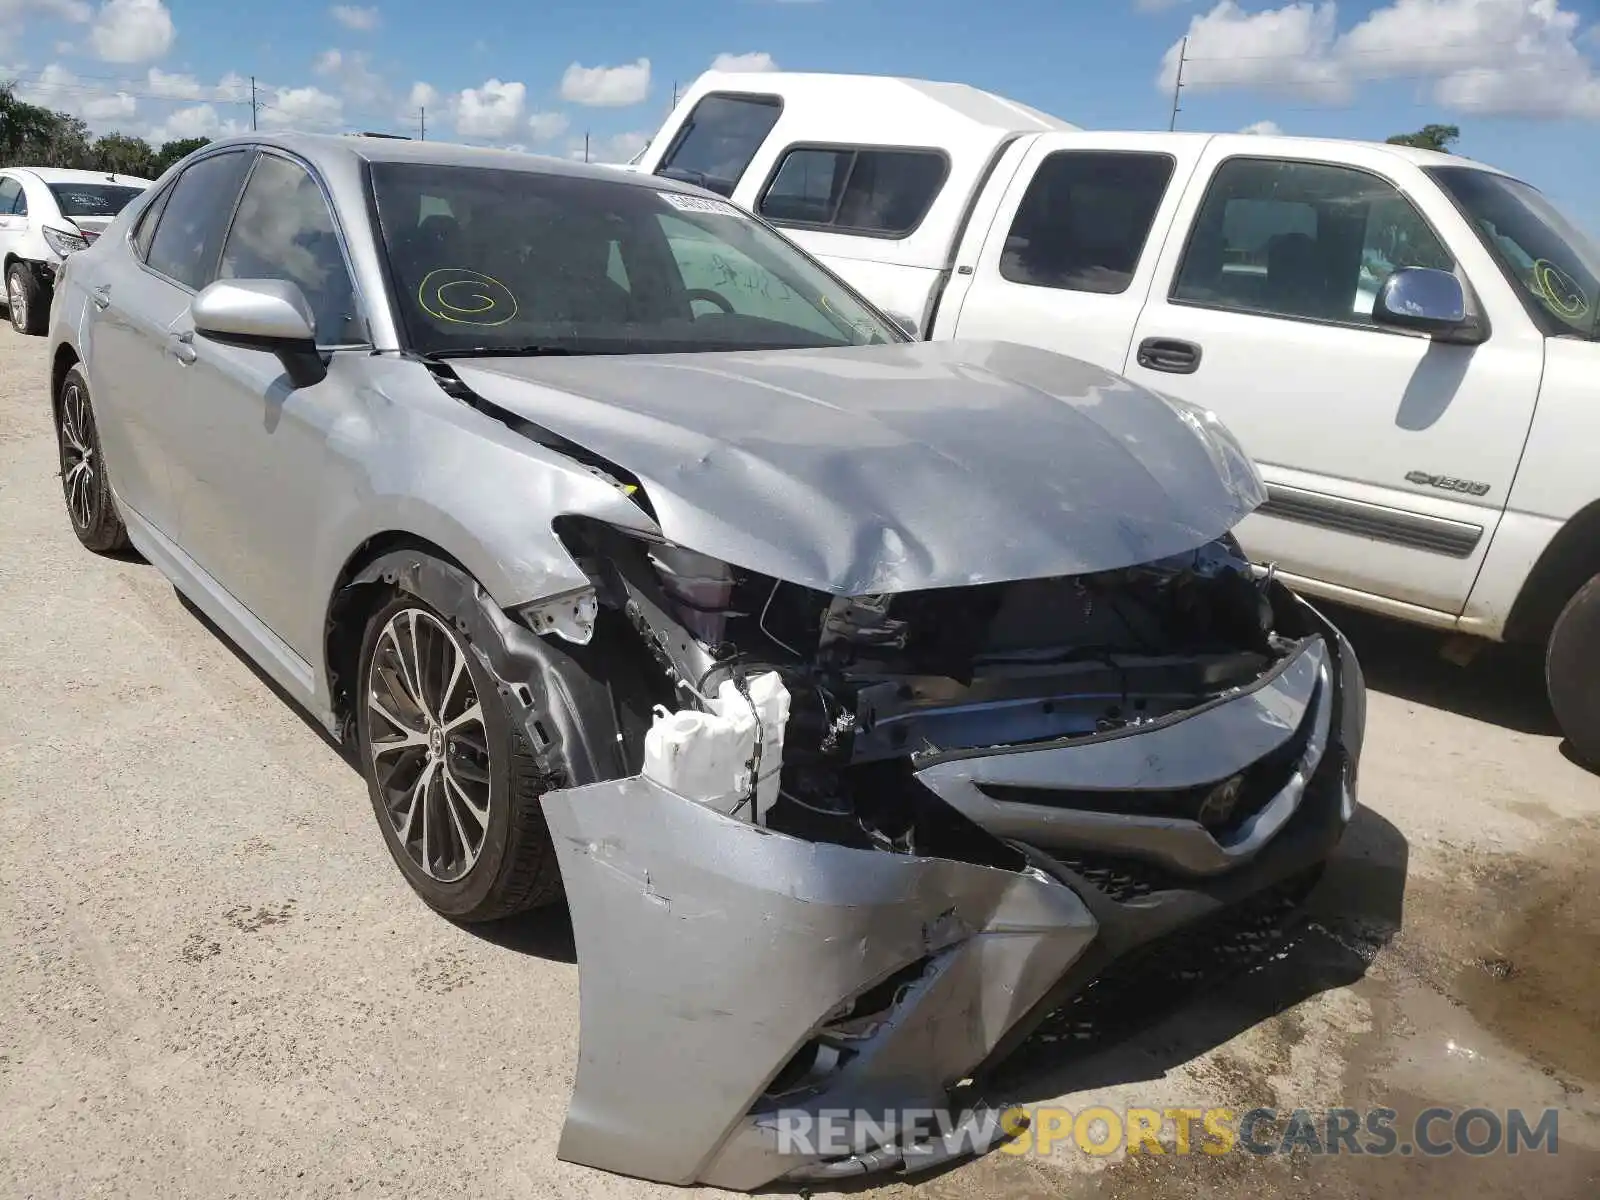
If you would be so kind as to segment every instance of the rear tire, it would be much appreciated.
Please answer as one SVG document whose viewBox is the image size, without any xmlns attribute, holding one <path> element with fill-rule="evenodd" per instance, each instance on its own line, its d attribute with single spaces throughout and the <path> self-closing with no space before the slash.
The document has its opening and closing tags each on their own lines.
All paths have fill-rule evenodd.
<svg viewBox="0 0 1600 1200">
<path fill-rule="evenodd" d="M 1576 592 L 1558 616 L 1547 644 L 1546 675 L 1548 693 L 1553 712 L 1575 758 L 1591 770 L 1600 770 L 1600 575 L 1596 576 Z"/>
<path fill-rule="evenodd" d="M 12 264 L 7 273 L 6 291 L 9 316 L 13 327 L 18 333 L 26 335 L 42 335 L 48 318 L 49 295 L 33 270 L 26 264 L 19 261 Z"/>
<path fill-rule="evenodd" d="M 434 910 L 461 923 L 499 919 L 561 898 L 559 869 L 539 798 L 556 783 L 543 768 L 512 719 L 493 680 L 460 630 L 434 607 L 417 597 L 400 591 L 370 619 L 362 644 L 356 706 L 357 750 L 378 822 L 392 856 L 415 891 Z"/>
<path fill-rule="evenodd" d="M 55 407 L 59 459 L 64 501 L 75 535 L 87 549 L 102 554 L 125 549 L 129 544 L 126 529 L 116 507 L 109 480 L 87 382 L 81 366 L 73 366 L 64 378 Z"/>
</svg>

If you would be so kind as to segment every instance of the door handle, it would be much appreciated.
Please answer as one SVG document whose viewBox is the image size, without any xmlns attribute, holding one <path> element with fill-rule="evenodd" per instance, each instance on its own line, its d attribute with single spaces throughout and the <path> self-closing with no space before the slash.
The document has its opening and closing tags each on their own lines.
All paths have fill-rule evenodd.
<svg viewBox="0 0 1600 1200">
<path fill-rule="evenodd" d="M 197 359 L 197 353 L 192 344 L 193 334 L 189 333 L 174 334 L 168 345 L 168 352 L 182 364 L 187 365 L 191 364 Z"/>
<path fill-rule="evenodd" d="M 1178 374 L 1193 374 L 1201 363 L 1202 349 L 1198 344 L 1180 339 L 1153 337 L 1146 339 L 1139 344 L 1136 357 L 1138 365 L 1152 370 Z"/>
<path fill-rule="evenodd" d="M 110 305 L 110 287 L 107 285 L 93 288 L 90 293 L 91 300 L 97 309 L 104 310 Z"/>
</svg>

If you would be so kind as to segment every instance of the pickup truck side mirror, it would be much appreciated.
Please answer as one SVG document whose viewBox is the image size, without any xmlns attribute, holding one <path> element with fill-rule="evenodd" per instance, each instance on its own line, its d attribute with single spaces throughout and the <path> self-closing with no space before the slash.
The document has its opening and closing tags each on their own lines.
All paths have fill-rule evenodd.
<svg viewBox="0 0 1600 1200">
<path fill-rule="evenodd" d="M 264 280 L 219 280 L 205 287 L 191 303 L 191 315 L 197 335 L 222 344 L 267 352 L 277 356 L 294 387 L 308 387 L 320 382 L 327 374 L 326 364 L 316 346 L 313 314 L 301 290 L 291 282 Z"/>
<path fill-rule="evenodd" d="M 918 340 L 920 336 L 919 324 L 917 320 L 903 313 L 885 309 L 884 314 L 897 326 L 913 340 Z"/>
<path fill-rule="evenodd" d="M 1376 323 L 1427 333 L 1443 341 L 1471 343 L 1481 342 L 1484 336 L 1480 323 L 1468 310 L 1465 291 L 1459 279 L 1451 272 L 1429 268 L 1409 267 L 1396 270 L 1384 281 L 1373 304 L 1372 315 Z"/>
</svg>

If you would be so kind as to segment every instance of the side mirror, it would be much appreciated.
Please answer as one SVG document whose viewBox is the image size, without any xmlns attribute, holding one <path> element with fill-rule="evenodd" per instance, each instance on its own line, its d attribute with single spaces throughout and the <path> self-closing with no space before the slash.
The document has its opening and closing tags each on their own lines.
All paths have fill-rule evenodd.
<svg viewBox="0 0 1600 1200">
<path fill-rule="evenodd" d="M 1410 267 L 1396 270 L 1384 281 L 1373 304 L 1372 315 L 1376 323 L 1428 333 L 1443 340 L 1473 342 L 1483 340 L 1478 323 L 1468 314 L 1465 291 L 1459 279 L 1451 272 L 1428 268 Z"/>
<path fill-rule="evenodd" d="M 912 339 L 916 340 L 920 337 L 920 333 L 917 320 L 900 312 L 885 310 L 884 314 L 896 325 Z"/>
<path fill-rule="evenodd" d="M 301 290 L 295 284 L 276 280 L 219 280 L 205 287 L 191 303 L 190 310 L 197 335 L 222 344 L 272 353 L 279 359 L 295 388 L 312 386 L 327 376 L 326 364 L 315 343 L 314 318 Z"/>
</svg>

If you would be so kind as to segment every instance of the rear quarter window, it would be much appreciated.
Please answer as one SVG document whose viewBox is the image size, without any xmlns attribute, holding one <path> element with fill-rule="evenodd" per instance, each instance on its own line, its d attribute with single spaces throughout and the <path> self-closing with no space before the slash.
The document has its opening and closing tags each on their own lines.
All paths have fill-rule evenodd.
<svg viewBox="0 0 1600 1200">
<path fill-rule="evenodd" d="M 883 237 L 904 238 L 918 227 L 939 194 L 950 168 L 944 152 L 930 149 L 892 149 L 844 146 L 840 147 L 794 147 L 787 150 L 758 202 L 758 212 L 777 223 Z"/>
</svg>

